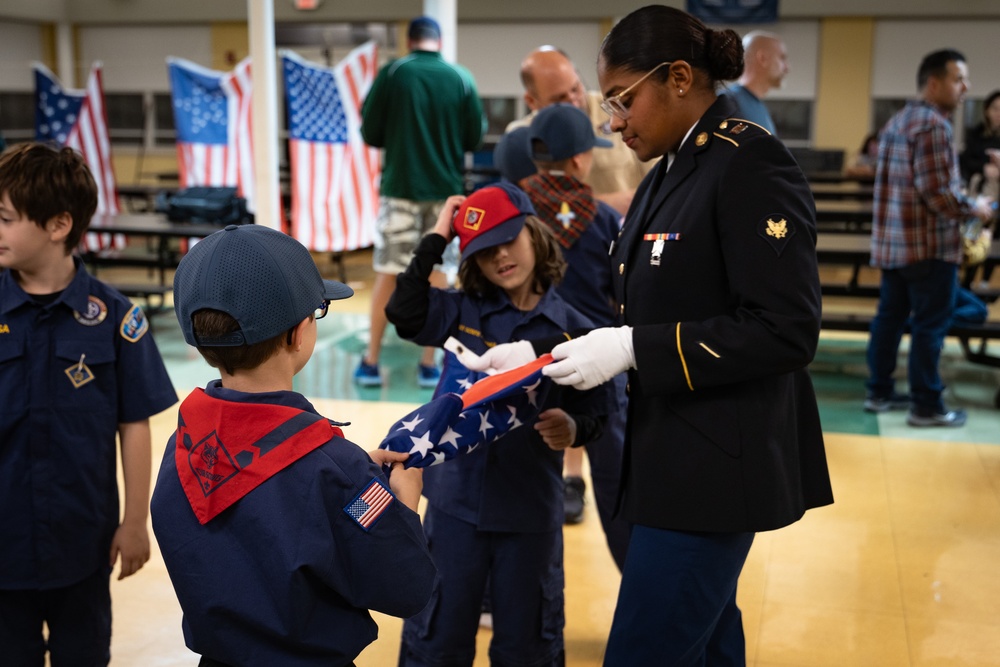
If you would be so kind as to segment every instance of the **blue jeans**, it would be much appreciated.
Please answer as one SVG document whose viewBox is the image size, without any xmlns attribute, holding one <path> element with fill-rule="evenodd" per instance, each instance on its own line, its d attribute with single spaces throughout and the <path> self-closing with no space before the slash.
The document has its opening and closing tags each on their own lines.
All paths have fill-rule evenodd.
<svg viewBox="0 0 1000 667">
<path fill-rule="evenodd" d="M 754 533 L 701 533 L 665 530 L 634 524 L 603 667 L 667 666 L 676 667 L 739 667 L 746 664 L 745 642 L 740 611 L 735 602 L 738 579 L 754 538 Z"/>
<path fill-rule="evenodd" d="M 926 260 L 900 269 L 883 269 L 880 290 L 880 299 L 877 313 L 871 324 L 867 358 L 870 375 L 866 385 L 870 395 L 884 397 L 890 396 L 894 388 L 893 374 L 896 368 L 899 344 L 908 321 L 911 329 L 910 350 L 908 360 L 908 378 L 913 409 L 920 413 L 939 413 L 945 410 L 941 396 L 944 386 L 938 370 L 941 351 L 946 334 L 951 324 L 957 288 L 957 265 L 939 260 Z"/>
</svg>

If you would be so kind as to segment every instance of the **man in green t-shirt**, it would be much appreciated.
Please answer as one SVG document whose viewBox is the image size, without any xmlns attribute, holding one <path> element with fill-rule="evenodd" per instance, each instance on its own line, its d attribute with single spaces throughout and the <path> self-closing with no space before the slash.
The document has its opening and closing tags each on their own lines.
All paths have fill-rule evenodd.
<svg viewBox="0 0 1000 667">
<path fill-rule="evenodd" d="M 439 24 L 429 17 L 419 17 L 410 22 L 407 35 L 410 54 L 389 63 L 380 70 L 362 106 L 362 136 L 369 145 L 383 149 L 383 167 L 373 263 L 376 274 L 372 295 L 369 345 L 353 377 L 360 386 L 380 386 L 382 381 L 378 366 L 383 334 L 387 324 L 384 308 L 395 287 L 396 275 L 406 269 L 419 239 L 434 226 L 441 207 L 448 196 L 463 193 L 464 155 L 480 145 L 484 129 L 482 106 L 473 77 L 465 68 L 445 61 L 440 54 L 441 34 Z M 435 387 L 439 378 L 433 348 L 426 348 L 418 368 L 418 386 Z M 436 286 L 445 286 L 449 262 L 456 272 L 455 255 L 446 254 L 444 266 L 431 277 Z"/>
</svg>

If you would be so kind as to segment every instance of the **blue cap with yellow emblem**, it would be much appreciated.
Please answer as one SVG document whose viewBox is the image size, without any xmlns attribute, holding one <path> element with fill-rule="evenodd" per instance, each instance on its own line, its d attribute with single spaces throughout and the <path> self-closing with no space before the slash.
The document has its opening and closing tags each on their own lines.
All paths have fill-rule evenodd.
<svg viewBox="0 0 1000 667">
<path fill-rule="evenodd" d="M 295 239 L 276 230 L 257 225 L 230 225 L 196 244 L 180 261 L 174 277 L 174 308 L 186 342 L 198 347 L 229 347 L 254 344 L 273 338 L 292 328 L 328 301 L 349 298 L 354 290 L 340 282 L 323 279 L 308 250 Z M 241 327 L 235 332 L 211 338 L 194 335 L 192 315 L 202 309 L 212 309 L 231 315 Z"/>
</svg>

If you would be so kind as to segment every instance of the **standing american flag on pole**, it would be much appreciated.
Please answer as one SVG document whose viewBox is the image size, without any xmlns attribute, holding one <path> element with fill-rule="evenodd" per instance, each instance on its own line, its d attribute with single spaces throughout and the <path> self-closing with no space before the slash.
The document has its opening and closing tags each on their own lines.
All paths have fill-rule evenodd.
<svg viewBox="0 0 1000 667">
<path fill-rule="evenodd" d="M 254 181 L 251 133 L 251 98 L 252 88 L 250 58 L 244 59 L 230 72 L 215 71 L 180 58 L 167 58 L 177 136 L 180 187 L 201 186 L 220 186 L 237 187 L 240 195 L 246 198 L 248 211 L 254 212 Z"/>
<path fill-rule="evenodd" d="M 67 146 L 80 152 L 92 173 L 98 188 L 98 200 L 97 213 L 118 214 L 119 208 L 116 183 L 113 168 L 102 80 L 101 63 L 92 65 L 85 90 L 65 89 L 55 75 L 41 63 L 33 63 L 35 75 L 35 135 L 37 140 L 54 142 L 61 146 Z M 109 246 L 122 247 L 125 243 L 122 235 L 88 234 L 83 242 L 87 249 L 94 250 Z"/>
<path fill-rule="evenodd" d="M 311 250 L 340 252 L 372 245 L 374 224 L 377 212 L 380 172 L 379 151 L 364 144 L 360 131 L 360 108 L 378 70 L 376 43 L 368 42 L 352 51 L 332 69 L 309 63 L 293 52 L 282 51 L 284 79 L 287 99 L 292 192 L 292 235 Z"/>
</svg>

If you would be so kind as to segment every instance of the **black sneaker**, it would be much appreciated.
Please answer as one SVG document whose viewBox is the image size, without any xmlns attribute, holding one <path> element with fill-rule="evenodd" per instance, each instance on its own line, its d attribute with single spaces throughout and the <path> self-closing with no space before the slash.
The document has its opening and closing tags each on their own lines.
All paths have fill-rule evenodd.
<svg viewBox="0 0 1000 667">
<path fill-rule="evenodd" d="M 922 414 L 912 410 L 907 417 L 907 424 L 916 427 L 933 427 L 937 426 L 950 427 L 962 427 L 966 422 L 967 416 L 964 410 L 954 410 L 940 413 Z"/>
<path fill-rule="evenodd" d="M 571 476 L 564 477 L 564 524 L 577 524 L 581 522 L 583 518 L 584 506 L 584 495 L 586 488 L 586 483 L 581 477 Z"/>
<path fill-rule="evenodd" d="M 901 410 L 909 408 L 911 400 L 909 395 L 901 394 L 894 392 L 889 397 L 867 396 L 864 401 L 863 406 L 864 411 L 872 413 L 881 413 L 896 410 Z"/>
</svg>

